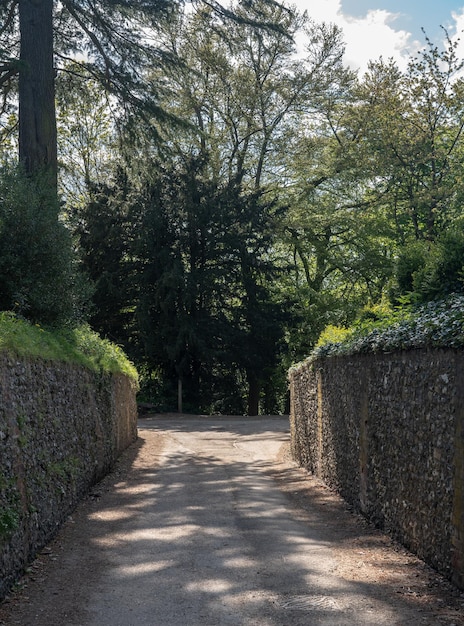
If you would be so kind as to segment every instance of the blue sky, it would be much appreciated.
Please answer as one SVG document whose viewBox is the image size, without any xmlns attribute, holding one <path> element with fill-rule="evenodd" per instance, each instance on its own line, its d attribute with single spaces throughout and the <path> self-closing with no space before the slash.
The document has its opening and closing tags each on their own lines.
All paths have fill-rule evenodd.
<svg viewBox="0 0 464 626">
<path fill-rule="evenodd" d="M 433 1 L 427 0 L 342 0 L 341 5 L 343 13 L 359 18 L 366 15 L 369 10 L 378 10 L 383 9 L 398 15 L 392 23 L 393 27 L 411 32 L 415 38 L 421 38 L 421 27 L 425 28 L 426 32 L 432 37 L 440 35 L 440 25 L 447 26 L 452 23 L 452 12 L 461 12 L 464 7 L 464 1 L 454 0 L 439 0 Z"/>
<path fill-rule="evenodd" d="M 343 29 L 346 46 L 346 61 L 349 65 L 362 71 L 366 68 L 369 59 L 386 58 L 394 58 L 400 67 L 405 67 L 408 59 L 418 49 L 425 46 L 425 39 L 421 30 L 422 26 L 433 43 L 440 45 L 443 39 L 443 32 L 439 25 L 444 25 L 452 39 L 460 33 L 463 41 L 460 50 L 464 56 L 464 0 L 290 0 L 289 4 L 294 4 L 301 10 L 305 10 L 317 21 L 335 22 Z"/>
</svg>

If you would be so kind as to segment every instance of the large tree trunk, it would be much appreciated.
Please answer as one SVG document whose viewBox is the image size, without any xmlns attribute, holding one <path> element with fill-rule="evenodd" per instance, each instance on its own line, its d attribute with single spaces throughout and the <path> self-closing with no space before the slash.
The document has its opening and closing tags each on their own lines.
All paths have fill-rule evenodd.
<svg viewBox="0 0 464 626">
<path fill-rule="evenodd" d="M 260 384 L 258 379 L 254 373 L 248 373 L 247 377 L 248 387 L 248 393 L 247 412 L 248 416 L 257 416 L 259 413 L 260 387 Z"/>
<path fill-rule="evenodd" d="M 53 0 L 19 0 L 20 31 L 21 37 L 19 87 L 19 154 L 20 160 L 28 173 L 34 173 L 44 170 L 50 176 L 51 184 L 56 187 L 57 169 L 57 139 L 55 105 L 55 90 L 54 86 L 55 74 L 53 62 Z"/>
</svg>

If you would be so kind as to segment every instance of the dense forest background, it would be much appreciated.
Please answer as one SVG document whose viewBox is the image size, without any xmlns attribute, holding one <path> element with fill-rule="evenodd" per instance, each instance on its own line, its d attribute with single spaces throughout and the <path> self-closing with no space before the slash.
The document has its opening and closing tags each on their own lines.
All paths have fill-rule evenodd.
<svg viewBox="0 0 464 626">
<path fill-rule="evenodd" d="M 38 17 L 30 0 L 8 0 L 0 9 L 0 307 L 41 324 L 66 326 L 87 322 L 103 336 L 122 346 L 141 372 L 141 395 L 162 410 L 176 410 L 181 389 L 184 411 L 250 414 L 286 411 L 286 373 L 291 364 L 307 356 L 326 326 L 349 326 L 355 320 L 463 291 L 464 99 L 463 62 L 445 31 L 443 48 L 424 38 L 424 48 L 401 72 L 392 60 L 372 60 L 366 75 L 358 75 L 344 65 L 343 34 L 333 25 L 316 23 L 288 7 L 268 0 L 244 1 L 227 8 L 212 2 L 44 0 Z M 38 50 L 37 31 L 47 49 Z"/>
</svg>

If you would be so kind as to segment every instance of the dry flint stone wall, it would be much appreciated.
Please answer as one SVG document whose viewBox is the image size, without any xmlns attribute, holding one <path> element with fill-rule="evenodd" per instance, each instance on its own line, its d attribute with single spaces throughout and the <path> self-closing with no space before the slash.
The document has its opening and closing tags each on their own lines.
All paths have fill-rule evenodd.
<svg viewBox="0 0 464 626">
<path fill-rule="evenodd" d="M 386 354 L 364 354 L 316 359 L 302 364 L 290 372 L 292 456 L 303 466 L 316 475 L 379 526 L 384 528 L 424 560 L 464 588 L 464 352 L 450 349 L 418 350 Z"/>
<path fill-rule="evenodd" d="M 96 374 L 84 368 L 70 364 L 21 359 L 0 353 L 0 598 L 2 598 L 26 565 L 54 534 L 60 525 L 90 487 L 107 473 L 118 456 L 137 437 L 135 383 L 123 375 Z"/>
</svg>

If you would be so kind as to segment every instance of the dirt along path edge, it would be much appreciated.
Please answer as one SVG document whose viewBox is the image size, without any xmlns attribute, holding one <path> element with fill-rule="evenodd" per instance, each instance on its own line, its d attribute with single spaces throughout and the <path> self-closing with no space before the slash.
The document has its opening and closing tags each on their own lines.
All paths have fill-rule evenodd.
<svg viewBox="0 0 464 626">
<path fill-rule="evenodd" d="M 307 523 L 319 526 L 327 541 L 332 544 L 337 564 L 336 573 L 345 580 L 360 583 L 381 585 L 383 594 L 404 599 L 421 612 L 433 614 L 437 621 L 437 625 L 464 626 L 464 592 L 456 588 L 453 584 L 391 537 L 368 521 L 336 493 L 329 489 L 325 484 L 292 461 L 289 444 L 285 444 L 281 449 L 272 476 L 293 504 L 295 517 L 302 519 Z"/>
</svg>

